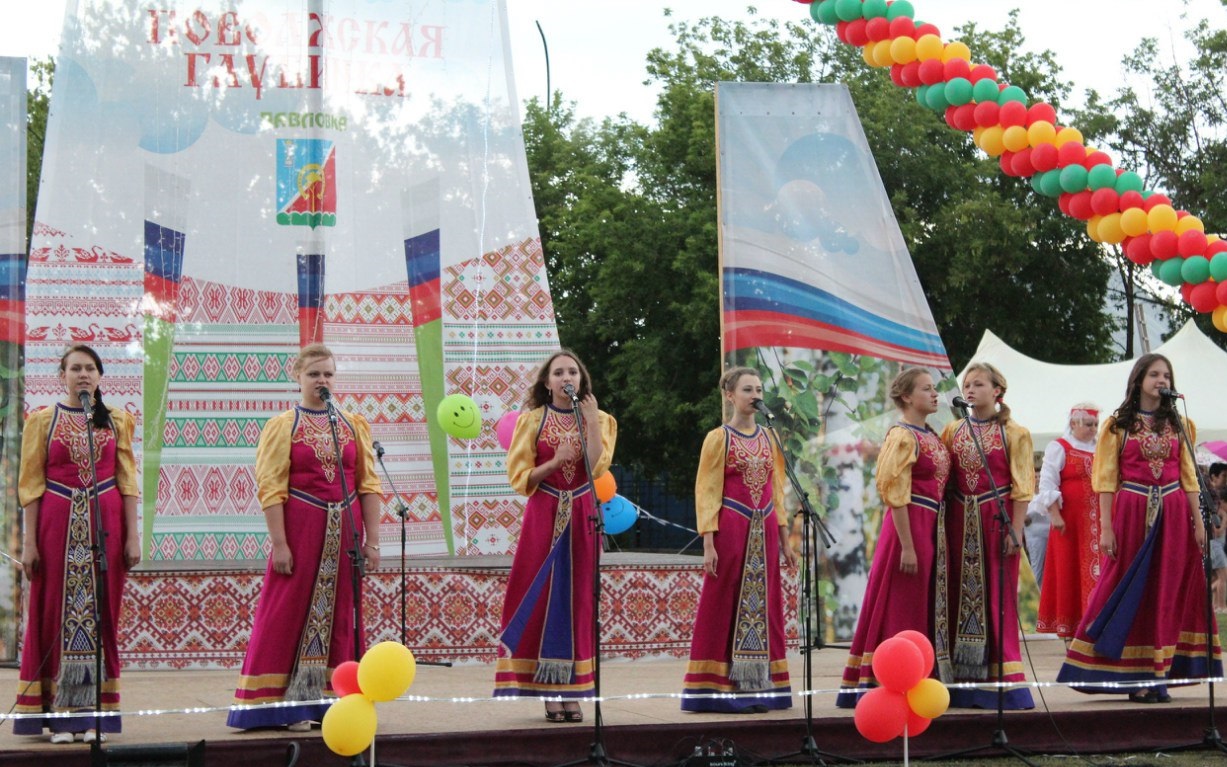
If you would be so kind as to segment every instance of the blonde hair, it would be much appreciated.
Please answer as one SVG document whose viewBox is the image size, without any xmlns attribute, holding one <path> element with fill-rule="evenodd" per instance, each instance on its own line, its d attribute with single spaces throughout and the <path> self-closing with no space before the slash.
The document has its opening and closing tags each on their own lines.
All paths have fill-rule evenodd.
<svg viewBox="0 0 1227 767">
<path fill-rule="evenodd" d="M 298 356 L 293 363 L 291 370 L 292 375 L 296 377 L 309 365 L 319 360 L 326 359 L 333 359 L 335 364 L 335 356 L 329 348 L 321 343 L 313 343 L 301 348 Z"/>
<path fill-rule="evenodd" d="M 1007 388 L 1007 381 L 999 369 L 987 362 L 972 362 L 964 372 L 964 382 L 971 373 L 980 372 L 987 375 L 992 386 L 1001 390 L 996 400 L 997 410 L 993 418 L 1003 425 L 1010 421 L 1010 407 L 1004 403 L 1004 398 Z"/>
<path fill-rule="evenodd" d="M 722 376 L 719 381 L 719 387 L 722 393 L 729 394 L 734 391 L 740 378 L 749 375 L 760 377 L 758 370 L 743 366 L 739 366 L 728 369 Z M 723 416 L 726 421 L 732 416 L 731 404 L 727 398 L 723 401 Z"/>
<path fill-rule="evenodd" d="M 911 394 L 915 387 L 917 379 L 922 375 L 932 375 L 928 369 L 920 367 L 911 367 L 900 372 L 892 382 L 889 391 L 889 396 L 899 410 L 904 408 L 903 397 Z"/>
</svg>

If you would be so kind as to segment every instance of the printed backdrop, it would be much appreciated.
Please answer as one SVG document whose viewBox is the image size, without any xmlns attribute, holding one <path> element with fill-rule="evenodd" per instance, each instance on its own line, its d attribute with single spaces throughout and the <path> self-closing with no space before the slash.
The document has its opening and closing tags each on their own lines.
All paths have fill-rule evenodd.
<svg viewBox="0 0 1227 767">
<path fill-rule="evenodd" d="M 289 370 L 300 344 L 321 339 L 339 354 L 339 406 L 365 415 L 387 452 L 382 542 L 388 554 L 401 533 L 388 477 L 406 501 L 409 554 L 509 554 L 518 529 L 520 504 L 509 490 L 492 424 L 519 400 L 534 367 L 558 343 L 529 186 L 509 60 L 504 3 L 494 0 L 251 0 L 247 2 L 76 0 L 70 3 L 56 75 L 28 278 L 25 383 L 27 413 L 63 396 L 56 365 L 66 344 L 88 342 L 104 356 L 104 398 L 138 417 L 144 545 L 150 560 L 220 562 L 262 558 L 268 546 L 252 473 L 256 441 L 265 420 L 299 400 Z M 438 399 L 457 391 L 474 397 L 487 424 L 475 441 L 452 440 L 438 428 L 433 415 Z"/>
</svg>

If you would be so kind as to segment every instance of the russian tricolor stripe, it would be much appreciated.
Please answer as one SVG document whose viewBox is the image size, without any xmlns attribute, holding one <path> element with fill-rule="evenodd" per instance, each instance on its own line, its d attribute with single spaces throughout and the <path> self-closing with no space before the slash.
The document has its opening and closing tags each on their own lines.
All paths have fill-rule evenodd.
<svg viewBox="0 0 1227 767">
<path fill-rule="evenodd" d="M 440 265 L 440 241 L 439 230 L 435 229 L 404 241 L 405 255 L 412 310 L 413 327 L 418 327 L 441 318 Z"/>
</svg>

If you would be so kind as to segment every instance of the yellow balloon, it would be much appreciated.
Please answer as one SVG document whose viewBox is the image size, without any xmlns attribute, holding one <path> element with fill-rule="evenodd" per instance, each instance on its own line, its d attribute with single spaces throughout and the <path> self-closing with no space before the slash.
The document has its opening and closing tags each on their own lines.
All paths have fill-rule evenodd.
<svg viewBox="0 0 1227 767">
<path fill-rule="evenodd" d="M 363 694 L 355 693 L 336 700 L 326 711 L 322 721 L 321 732 L 325 744 L 334 752 L 342 756 L 353 756 L 364 751 L 371 743 L 377 730 L 377 718 L 374 703 Z"/>
<path fill-rule="evenodd" d="M 949 706 L 950 698 L 949 691 L 940 681 L 926 677 L 906 692 L 907 702 L 913 713 L 928 719 L 934 719 L 945 713 Z"/>
<path fill-rule="evenodd" d="M 1123 232 L 1128 236 L 1133 237 L 1141 235 L 1147 231 L 1148 223 L 1148 218 L 1145 211 L 1140 208 L 1127 208 L 1120 215 L 1120 225 Z"/>
<path fill-rule="evenodd" d="M 1099 237 L 1101 241 L 1111 244 L 1118 244 L 1123 241 L 1126 235 L 1120 224 L 1121 217 L 1121 213 L 1110 213 L 1102 217 L 1099 223 L 1098 230 Z"/>
<path fill-rule="evenodd" d="M 416 672 L 416 663 L 412 652 L 398 642 L 384 641 L 368 649 L 359 663 L 358 678 L 359 686 L 364 695 L 377 702 L 390 701 L 405 693 L 414 680 Z"/>
<path fill-rule="evenodd" d="M 899 37 L 892 40 L 890 48 L 891 56 L 896 63 L 903 64 L 909 63 L 917 59 L 916 41 L 910 37 Z"/>
<path fill-rule="evenodd" d="M 1045 121 L 1037 121 L 1027 128 L 1027 135 L 1030 146 L 1036 147 L 1042 144 L 1054 144 L 1057 133 L 1055 127 L 1052 123 Z"/>
<path fill-rule="evenodd" d="M 1204 232 L 1204 224 L 1201 219 L 1193 215 L 1188 215 L 1183 218 L 1179 218 L 1175 226 L 1174 232 L 1178 235 L 1180 235 L 1187 231 L 1195 230 Z"/>
<path fill-rule="evenodd" d="M 981 146 L 981 138 L 986 129 L 985 127 L 976 125 L 978 126 L 974 127 L 972 132 L 973 142 L 977 146 Z"/>
<path fill-rule="evenodd" d="M 1082 142 L 1084 137 L 1078 129 L 1070 127 L 1064 127 L 1057 133 L 1053 143 L 1058 147 L 1071 141 Z"/>
<path fill-rule="evenodd" d="M 944 46 L 939 36 L 932 34 L 927 34 L 920 37 L 916 42 L 915 48 L 918 60 L 940 59 L 944 51 Z"/>
<path fill-rule="evenodd" d="M 997 157 L 1001 155 L 1005 148 L 1003 142 L 1003 129 L 998 125 L 994 125 L 986 128 L 980 137 L 980 146 L 990 157 Z"/>
<path fill-rule="evenodd" d="M 1164 205 L 1160 204 L 1153 207 L 1148 213 L 1148 227 L 1151 232 L 1167 231 L 1171 231 L 1175 229 L 1177 222 L 1177 215 L 1175 210 L 1169 205 Z"/>
<path fill-rule="evenodd" d="M 862 47 L 862 55 L 865 62 L 871 66 L 877 66 L 873 56 L 874 49 L 876 44 L 871 42 Z"/>
<path fill-rule="evenodd" d="M 1227 333 L 1227 307 L 1222 305 L 1213 310 L 1212 321 L 1215 328 L 1221 332 Z"/>
<path fill-rule="evenodd" d="M 1101 242 L 1103 241 L 1099 233 L 1099 225 L 1103 217 L 1098 215 L 1090 217 L 1086 224 L 1086 230 L 1089 237 L 1096 242 Z"/>
<path fill-rule="evenodd" d="M 966 61 L 970 61 L 971 54 L 967 45 L 958 41 L 954 41 L 945 46 L 941 56 L 943 62 L 947 62 L 954 59 L 961 59 Z"/>
<path fill-rule="evenodd" d="M 1015 125 L 1005 129 L 1003 133 L 1003 142 L 1005 149 L 1013 152 L 1017 152 L 1029 146 L 1027 129 L 1022 126 Z"/>
<path fill-rule="evenodd" d="M 873 44 L 873 57 L 876 65 L 880 67 L 888 67 L 895 63 L 891 55 L 892 40 L 882 40 Z"/>
</svg>

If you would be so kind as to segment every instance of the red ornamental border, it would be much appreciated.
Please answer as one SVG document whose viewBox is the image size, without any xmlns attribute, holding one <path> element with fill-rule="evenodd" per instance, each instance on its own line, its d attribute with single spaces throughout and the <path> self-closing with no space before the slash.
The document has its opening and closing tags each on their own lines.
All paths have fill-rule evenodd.
<svg viewBox="0 0 1227 767">
<path fill-rule="evenodd" d="M 918 103 L 943 114 L 949 127 L 972 134 L 976 146 L 999 161 L 1003 174 L 1029 179 L 1037 194 L 1056 199 L 1062 213 L 1086 223 L 1087 234 L 1096 242 L 1120 247 L 1133 263 L 1150 267 L 1153 274 L 1168 285 L 1179 288 L 1184 301 L 1197 312 L 1211 314 L 1215 328 L 1227 334 L 1227 240 L 1205 233 L 1203 221 L 1186 210 L 1176 210 L 1167 196 L 1146 188 L 1137 172 L 1115 166 L 1109 154 L 1086 145 L 1079 129 L 1059 124 L 1054 107 L 1044 102 L 1031 102 L 1023 88 L 1003 82 L 991 66 L 972 63 L 970 48 L 960 41 L 944 42 L 936 25 L 914 21 L 914 6 L 909 0 L 794 0 L 808 5 L 814 21 L 833 26 L 840 41 L 862 48 L 864 61 L 874 67 L 889 67 L 892 81 L 899 87 L 913 89 Z"/>
</svg>

